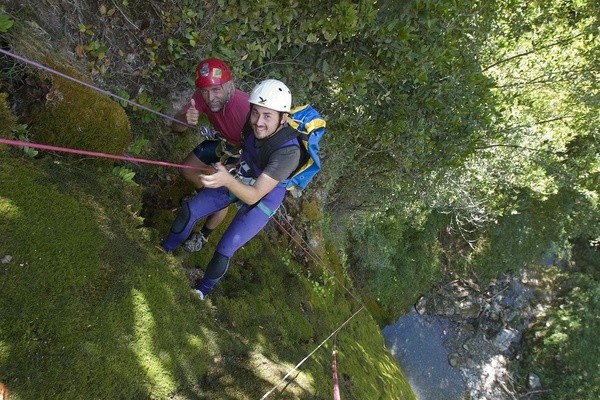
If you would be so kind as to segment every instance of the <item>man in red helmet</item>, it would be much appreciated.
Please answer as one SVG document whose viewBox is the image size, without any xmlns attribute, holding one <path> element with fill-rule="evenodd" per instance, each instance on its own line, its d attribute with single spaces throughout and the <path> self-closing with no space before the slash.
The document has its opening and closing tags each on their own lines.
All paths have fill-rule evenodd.
<svg viewBox="0 0 600 400">
<path fill-rule="evenodd" d="M 185 132 L 189 125 L 197 125 L 199 118 L 202 114 L 206 115 L 212 127 L 199 127 L 199 132 L 206 138 L 183 160 L 185 165 L 202 168 L 218 162 L 230 163 L 220 158 L 224 155 L 231 154 L 237 154 L 240 143 L 242 130 L 247 119 L 250 107 L 248 94 L 235 88 L 230 68 L 222 60 L 215 58 L 209 58 L 200 62 L 196 69 L 196 90 L 188 104 L 175 115 L 175 119 L 180 120 L 188 125 L 173 123 L 171 128 L 176 132 Z M 227 207 L 210 216 L 199 233 L 192 233 L 183 246 L 189 251 L 196 251 L 200 250 L 210 234 L 223 220 L 227 214 Z M 200 177 L 201 171 L 192 169 L 182 169 L 182 176 L 193 185 L 197 190 L 203 187 Z"/>
</svg>

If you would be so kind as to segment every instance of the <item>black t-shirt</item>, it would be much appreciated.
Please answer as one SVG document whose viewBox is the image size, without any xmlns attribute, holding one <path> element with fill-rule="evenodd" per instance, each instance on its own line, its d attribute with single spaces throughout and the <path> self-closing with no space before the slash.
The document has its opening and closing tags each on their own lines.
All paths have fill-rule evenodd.
<svg viewBox="0 0 600 400">
<path fill-rule="evenodd" d="M 271 148 L 279 146 L 276 142 L 282 144 L 292 139 L 285 139 L 285 137 L 291 137 L 292 134 L 298 134 L 289 126 L 285 126 L 273 136 L 265 139 L 256 139 L 251 128 L 249 123 L 247 122 L 244 128 L 243 136 L 252 135 L 255 148 L 259 150 L 261 160 L 256 160 L 263 170 L 262 172 L 274 179 L 280 182 L 290 177 L 294 171 L 298 168 L 302 155 L 302 151 L 300 148 L 300 143 L 271 150 L 270 156 L 266 160 L 262 152 L 266 151 L 268 155 L 268 150 L 260 149 L 264 146 Z"/>
<path fill-rule="evenodd" d="M 278 181 L 282 181 L 288 178 L 295 171 L 298 166 L 301 154 L 299 146 L 289 146 L 275 150 L 271 155 L 267 164 L 263 171 L 268 176 Z"/>
</svg>

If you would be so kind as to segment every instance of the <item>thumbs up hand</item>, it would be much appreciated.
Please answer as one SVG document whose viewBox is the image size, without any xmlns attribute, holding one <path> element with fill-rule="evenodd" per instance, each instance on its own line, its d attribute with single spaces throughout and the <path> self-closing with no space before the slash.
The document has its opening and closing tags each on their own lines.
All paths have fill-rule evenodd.
<svg viewBox="0 0 600 400">
<path fill-rule="evenodd" d="M 195 101 L 196 100 L 192 99 L 190 101 L 190 105 L 187 110 L 185 115 L 186 119 L 186 122 L 191 125 L 197 125 L 199 117 L 199 112 L 196 107 L 195 105 Z"/>
</svg>

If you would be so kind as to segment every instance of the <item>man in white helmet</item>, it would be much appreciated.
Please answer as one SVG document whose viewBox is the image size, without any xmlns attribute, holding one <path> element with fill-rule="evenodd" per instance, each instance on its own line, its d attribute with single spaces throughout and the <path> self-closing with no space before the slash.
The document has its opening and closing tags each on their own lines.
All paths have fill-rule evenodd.
<svg viewBox="0 0 600 400">
<path fill-rule="evenodd" d="M 227 271 L 230 259 L 237 250 L 262 230 L 284 199 L 286 188 L 281 182 L 293 175 L 300 163 L 302 153 L 298 139 L 299 133 L 287 124 L 292 101 L 291 93 L 285 84 L 277 80 L 269 79 L 258 84 L 250 94 L 250 116 L 242 134 L 242 161 L 236 175 L 231 175 L 224 166 L 216 163 L 216 172 L 210 175 L 200 175 L 205 189 L 183 204 L 167 238 L 162 243 L 163 249 L 170 252 L 175 250 L 188 236 L 196 222 L 235 202 L 240 203 L 240 208 L 220 240 L 213 256 L 207 267 L 203 278 L 196 283 L 195 292 L 202 300 Z"/>
</svg>

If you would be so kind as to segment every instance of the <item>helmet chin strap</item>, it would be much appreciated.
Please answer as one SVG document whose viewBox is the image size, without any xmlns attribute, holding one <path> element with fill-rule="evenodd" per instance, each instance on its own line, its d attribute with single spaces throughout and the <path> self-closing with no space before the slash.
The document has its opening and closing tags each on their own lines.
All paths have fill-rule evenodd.
<svg viewBox="0 0 600 400">
<path fill-rule="evenodd" d="M 271 134 L 263 139 L 264 140 L 266 140 L 270 138 L 276 134 L 280 130 L 285 126 L 287 121 L 284 121 L 282 116 L 282 118 L 280 120 L 279 127 Z"/>
<path fill-rule="evenodd" d="M 280 123 L 279 125 L 282 126 L 287 124 L 287 117 L 288 113 L 284 112 L 281 112 Z"/>
<path fill-rule="evenodd" d="M 222 89 L 226 92 L 226 102 L 229 102 L 233 95 L 235 91 L 235 87 L 232 82 L 233 81 L 230 81 L 223 84 L 221 84 Z"/>
<path fill-rule="evenodd" d="M 231 99 L 234 91 L 235 90 L 233 86 L 224 87 L 227 83 L 220 85 L 221 89 L 226 93 L 225 101 L 222 107 L 221 106 L 221 111 L 224 115 L 225 113 L 225 108 Z"/>
</svg>

